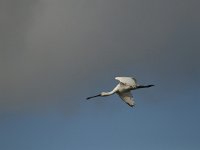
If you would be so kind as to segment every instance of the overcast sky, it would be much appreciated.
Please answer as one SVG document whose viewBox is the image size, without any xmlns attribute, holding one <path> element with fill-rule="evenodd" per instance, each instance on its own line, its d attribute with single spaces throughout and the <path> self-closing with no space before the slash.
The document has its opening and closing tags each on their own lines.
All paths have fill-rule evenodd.
<svg viewBox="0 0 200 150">
<path fill-rule="evenodd" d="M 198 107 L 200 96 L 199 92 L 200 72 L 199 66 L 200 46 L 200 12 L 198 0 L 118 0 L 17 0 L 0 0 L 0 16 L 1 20 L 0 29 L 0 120 L 0 129 L 3 133 L 1 149 L 44 149 L 127 149 L 131 149 L 135 146 L 139 149 L 182 149 L 199 149 L 200 132 L 199 128 L 200 122 L 198 115 L 200 111 Z M 136 108 L 131 109 L 123 103 L 116 95 L 103 99 L 98 99 L 87 103 L 84 98 L 103 91 L 110 91 L 118 82 L 114 80 L 114 76 L 134 76 L 140 84 L 155 84 L 156 86 L 150 89 L 133 92 L 136 102 Z M 87 146 L 87 138 L 94 142 L 97 147 Z M 42 131 L 41 137 L 37 139 L 37 135 Z M 26 146 L 21 142 L 26 139 Z M 152 136 L 151 132 L 159 134 Z M 137 139 L 135 144 L 131 139 Z M 46 130 L 42 129 L 51 124 Z M 130 130 L 137 127 L 137 131 Z M 89 125 L 95 126 L 92 130 Z M 11 147 L 10 142 L 15 144 Z M 125 144 L 120 145 L 119 141 Z M 122 120 L 117 119 L 122 116 Z M 9 136 L 14 136 L 10 140 Z M 88 133 L 88 137 L 84 135 Z"/>
</svg>

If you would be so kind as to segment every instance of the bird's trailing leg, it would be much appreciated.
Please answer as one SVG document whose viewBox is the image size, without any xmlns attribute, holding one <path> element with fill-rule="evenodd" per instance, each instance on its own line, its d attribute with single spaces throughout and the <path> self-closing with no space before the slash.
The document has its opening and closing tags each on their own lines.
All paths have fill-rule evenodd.
<svg viewBox="0 0 200 150">
<path fill-rule="evenodd" d="M 135 88 L 137 89 L 142 88 L 148 88 L 153 86 L 155 85 L 139 85 Z"/>
</svg>

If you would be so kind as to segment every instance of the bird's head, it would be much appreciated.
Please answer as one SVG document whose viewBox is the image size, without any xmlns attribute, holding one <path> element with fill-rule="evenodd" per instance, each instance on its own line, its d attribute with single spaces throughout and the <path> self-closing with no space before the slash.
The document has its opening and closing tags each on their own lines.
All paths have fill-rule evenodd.
<svg viewBox="0 0 200 150">
<path fill-rule="evenodd" d="M 107 93 L 105 92 L 101 92 L 101 94 L 99 95 L 103 96 L 107 96 Z"/>
</svg>

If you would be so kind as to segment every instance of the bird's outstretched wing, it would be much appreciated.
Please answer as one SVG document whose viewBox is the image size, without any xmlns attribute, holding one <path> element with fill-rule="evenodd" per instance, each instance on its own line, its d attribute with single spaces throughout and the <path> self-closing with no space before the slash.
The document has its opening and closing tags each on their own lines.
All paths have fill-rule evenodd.
<svg viewBox="0 0 200 150">
<path fill-rule="evenodd" d="M 122 93 L 118 93 L 119 97 L 126 103 L 131 107 L 135 106 L 135 102 L 131 93 L 132 92 L 124 92 Z"/>
<path fill-rule="evenodd" d="M 119 81 L 121 83 L 125 85 L 132 86 L 132 87 L 136 87 L 137 86 L 137 82 L 135 78 L 131 77 L 115 77 L 115 79 Z"/>
</svg>

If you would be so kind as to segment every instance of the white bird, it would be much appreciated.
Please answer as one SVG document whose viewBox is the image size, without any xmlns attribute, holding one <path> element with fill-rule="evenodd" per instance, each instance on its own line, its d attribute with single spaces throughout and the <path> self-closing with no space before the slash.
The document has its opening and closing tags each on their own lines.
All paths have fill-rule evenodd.
<svg viewBox="0 0 200 150">
<path fill-rule="evenodd" d="M 103 92 L 100 94 L 93 96 L 87 98 L 87 100 L 92 98 L 101 96 L 102 97 L 111 95 L 115 93 L 118 94 L 121 99 L 130 106 L 132 107 L 135 106 L 135 102 L 133 97 L 131 93 L 131 90 L 135 90 L 141 88 L 148 88 L 153 86 L 155 85 L 138 85 L 136 79 L 132 77 L 116 77 L 115 79 L 119 81 L 119 83 L 112 91 L 108 92 Z"/>
</svg>

